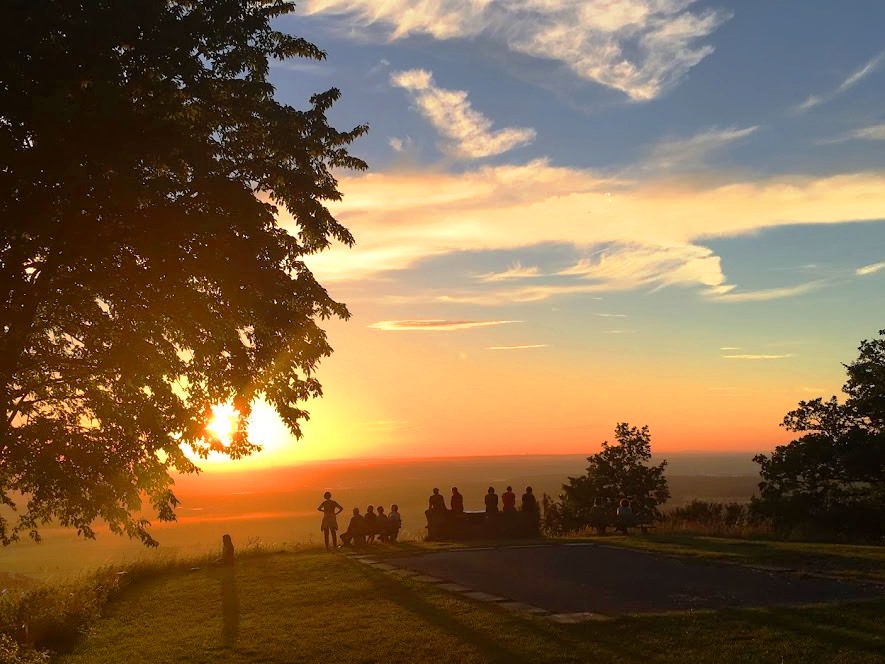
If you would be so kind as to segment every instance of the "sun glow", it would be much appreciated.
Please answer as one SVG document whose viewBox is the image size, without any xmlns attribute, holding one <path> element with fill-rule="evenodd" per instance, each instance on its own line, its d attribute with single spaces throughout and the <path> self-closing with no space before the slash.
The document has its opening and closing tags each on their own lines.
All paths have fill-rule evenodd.
<svg viewBox="0 0 885 664">
<path fill-rule="evenodd" d="M 251 404 L 251 411 L 245 424 L 249 441 L 261 446 L 261 450 L 235 462 L 221 450 L 210 451 L 207 458 L 201 458 L 191 450 L 185 450 L 189 457 L 200 466 L 221 469 L 235 466 L 240 469 L 290 463 L 294 461 L 294 438 L 273 407 L 261 398 Z M 213 405 L 211 418 L 205 428 L 207 439 L 220 442 L 224 447 L 229 447 L 239 425 L 240 412 L 229 402 Z"/>
<path fill-rule="evenodd" d="M 206 427 L 206 431 L 226 447 L 231 444 L 232 438 L 237 429 L 238 424 L 239 412 L 234 408 L 232 404 L 218 404 L 212 407 L 212 418 Z"/>
</svg>

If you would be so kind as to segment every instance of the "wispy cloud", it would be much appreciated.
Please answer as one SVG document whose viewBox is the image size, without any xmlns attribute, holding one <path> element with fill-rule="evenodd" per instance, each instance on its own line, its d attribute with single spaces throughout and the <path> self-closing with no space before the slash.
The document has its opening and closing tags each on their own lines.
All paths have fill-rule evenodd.
<svg viewBox="0 0 885 664">
<path fill-rule="evenodd" d="M 725 347 L 720 347 L 719 351 L 732 351 L 741 350 L 741 347 L 727 346 Z"/>
<path fill-rule="evenodd" d="M 653 179 L 616 180 L 590 170 L 557 167 L 542 159 L 523 164 L 487 166 L 453 173 L 415 170 L 340 176 L 343 201 L 330 202 L 329 207 L 339 220 L 358 231 L 359 241 L 353 248 L 334 246 L 305 260 L 322 282 L 361 280 L 387 272 L 413 267 L 425 259 L 463 251 L 506 251 L 553 244 L 573 247 L 585 253 L 584 269 L 610 271 L 603 285 L 577 275 L 566 283 L 519 284 L 519 291 L 506 293 L 521 300 L 540 300 L 555 294 L 596 293 L 611 289 L 618 274 L 616 263 L 664 262 L 670 277 L 659 278 L 660 269 L 644 269 L 645 288 L 675 281 L 685 286 L 697 285 L 713 299 L 734 293 L 731 301 L 801 293 L 803 289 L 742 297 L 727 279 L 719 256 L 702 244 L 714 238 L 733 237 L 792 224 L 828 224 L 885 219 L 885 173 L 871 172 L 820 177 L 796 175 L 716 184 L 700 179 L 675 183 Z M 643 279 L 643 271 L 625 264 L 623 281 L 634 284 Z M 282 209 L 279 222 L 296 233 L 298 224 Z M 598 256 L 588 255 L 594 246 L 608 252 L 602 266 L 597 266 Z"/>
<path fill-rule="evenodd" d="M 855 140 L 874 141 L 885 141 L 885 123 L 858 128 L 833 138 L 823 139 L 817 143 L 824 145 L 839 143 Z"/>
<path fill-rule="evenodd" d="M 488 306 L 498 306 L 536 302 L 559 296 L 597 293 L 605 289 L 595 284 L 551 284 L 528 287 L 488 290 L 466 290 L 442 292 L 428 292 L 411 295 L 399 295 L 386 297 L 384 301 L 393 304 L 420 303 L 427 303 L 466 304 Z"/>
<path fill-rule="evenodd" d="M 562 63 L 578 76 L 623 92 L 633 100 L 651 100 L 683 78 L 686 72 L 713 52 L 713 47 L 704 42 L 731 14 L 711 9 L 689 10 L 695 0 L 586 0 L 523 0 L 512 2 L 494 2 L 487 0 L 444 0 L 416 2 L 412 0 L 305 0 L 307 13 L 345 15 L 361 26 L 380 26 L 383 39 L 396 40 L 412 34 L 425 34 L 439 40 L 482 37 L 518 53 Z"/>
<path fill-rule="evenodd" d="M 862 140 L 885 141 L 885 123 L 860 128 L 853 131 L 849 134 L 853 138 Z"/>
<path fill-rule="evenodd" d="M 540 269 L 536 266 L 528 266 L 524 267 L 517 261 L 506 270 L 496 273 L 489 273 L 483 274 L 478 277 L 481 281 L 490 282 L 495 282 L 535 277 L 542 276 Z"/>
<path fill-rule="evenodd" d="M 435 85 L 430 71 L 417 69 L 393 73 L 390 80 L 392 85 L 403 88 L 410 92 L 420 112 L 448 142 L 441 145 L 442 150 L 455 156 L 474 159 L 497 155 L 532 142 L 537 134 L 532 128 L 505 128 L 493 131 L 491 120 L 472 108 L 466 91 L 444 89 Z"/>
<path fill-rule="evenodd" d="M 805 112 L 819 105 L 827 102 L 843 94 L 852 88 L 876 70 L 882 62 L 884 53 L 879 53 L 861 67 L 846 78 L 835 88 L 827 92 L 811 95 L 796 107 L 795 111 L 799 113 Z"/>
<path fill-rule="evenodd" d="M 544 348 L 550 346 L 547 344 L 527 344 L 523 345 L 501 346 L 491 346 L 486 348 L 486 350 L 516 350 L 529 349 Z"/>
<path fill-rule="evenodd" d="M 706 162 L 708 157 L 718 151 L 722 150 L 731 144 L 749 136 L 758 130 L 758 125 L 742 128 L 710 129 L 690 137 L 678 139 L 669 139 L 658 143 L 652 148 L 646 161 L 643 165 L 644 169 L 663 170 L 675 170 L 703 166 Z"/>
<path fill-rule="evenodd" d="M 864 276 L 876 273 L 884 269 L 885 269 L 885 262 L 880 262 L 861 267 L 855 271 L 858 276 Z"/>
<path fill-rule="evenodd" d="M 387 331 L 452 331 L 522 322 L 510 320 L 482 321 L 426 319 L 424 320 L 398 320 L 380 321 L 367 326 L 371 328 Z"/>
<path fill-rule="evenodd" d="M 627 330 L 615 329 L 617 330 L 605 330 L 604 333 L 607 334 L 632 334 L 636 332 L 636 330 L 629 329 Z"/>
<path fill-rule="evenodd" d="M 826 285 L 826 282 L 822 280 L 810 282 L 788 287 L 774 288 L 740 292 L 729 292 L 721 294 L 714 294 L 710 296 L 710 299 L 723 302 L 739 302 L 764 301 L 787 298 L 802 295 L 819 289 Z"/>
<path fill-rule="evenodd" d="M 576 264 L 559 272 L 563 276 L 576 276 L 596 282 L 606 290 L 630 290 L 645 286 L 660 287 L 681 284 L 698 284 L 712 288 L 724 286 L 726 279 L 721 269 L 720 260 L 709 248 L 690 244 L 653 245 L 649 244 L 627 243 L 613 246 L 598 252 L 594 257 L 582 259 Z"/>
<path fill-rule="evenodd" d="M 612 318 L 625 318 L 628 317 L 624 314 L 599 313 L 598 313 L 597 316 L 601 317 Z"/>
<path fill-rule="evenodd" d="M 413 142 L 411 138 L 407 136 L 406 138 L 392 137 L 388 138 L 388 143 L 392 150 L 398 153 L 406 152 L 411 147 Z"/>
<path fill-rule="evenodd" d="M 772 360 L 785 359 L 793 357 L 793 354 L 735 354 L 731 355 L 723 355 L 723 359 L 748 360 Z"/>
</svg>

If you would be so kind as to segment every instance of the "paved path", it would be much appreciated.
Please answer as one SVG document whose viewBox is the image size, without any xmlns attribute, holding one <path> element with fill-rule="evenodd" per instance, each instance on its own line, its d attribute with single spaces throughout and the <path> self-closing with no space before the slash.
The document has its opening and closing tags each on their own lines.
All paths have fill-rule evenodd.
<svg viewBox="0 0 885 664">
<path fill-rule="evenodd" d="M 726 607 L 787 605 L 868 598 L 882 595 L 883 589 L 821 578 L 800 578 L 796 575 L 657 555 L 614 547 L 565 545 L 447 551 L 385 560 L 389 564 L 456 583 L 474 590 L 504 597 L 556 613 L 590 612 L 607 615 Z"/>
</svg>

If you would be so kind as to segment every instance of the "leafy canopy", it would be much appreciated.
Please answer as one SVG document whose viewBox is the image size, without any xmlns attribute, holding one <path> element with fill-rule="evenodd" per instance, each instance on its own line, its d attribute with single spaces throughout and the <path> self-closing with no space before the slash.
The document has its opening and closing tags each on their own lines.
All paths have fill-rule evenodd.
<svg viewBox="0 0 885 664">
<path fill-rule="evenodd" d="M 841 403 L 836 397 L 800 402 L 797 408 L 787 414 L 782 424 L 786 429 L 804 434 L 787 445 L 777 447 L 771 456 L 758 455 L 753 459 L 761 466 L 760 496 L 752 501 L 755 513 L 770 519 L 780 528 L 808 527 L 829 533 L 880 537 L 885 535 L 885 330 L 881 330 L 879 339 L 861 341 L 858 359 L 846 366 L 848 376 L 842 392 L 847 396 Z"/>
<path fill-rule="evenodd" d="M 314 369 L 332 351 L 317 320 L 349 315 L 316 281 L 302 259 L 336 241 L 352 244 L 352 235 L 333 218 L 323 203 L 340 199 L 334 169 L 363 169 L 366 165 L 346 150 L 367 127 L 341 132 L 329 126 L 325 115 L 340 95 L 336 88 L 317 94 L 301 109 L 278 103 L 268 79 L 269 61 L 297 57 L 323 59 L 325 54 L 310 42 L 277 31 L 271 22 L 295 9 L 285 0 L 85 0 L 76 3 L 47 0 L 8 0 L 0 29 L 0 395 L 5 413 L 0 426 L 0 500 L 18 513 L 0 517 L 0 541 L 7 544 L 25 531 L 38 540 L 40 525 L 55 520 L 91 538 L 97 518 L 113 530 L 155 545 L 145 518 L 137 515 L 145 495 L 161 521 L 174 519 L 175 498 L 169 471 L 195 472 L 183 448 L 205 457 L 212 448 L 236 458 L 256 450 L 244 431 L 252 401 L 261 396 L 273 405 L 295 436 L 307 414 L 297 404 L 322 393 Z M 232 401 L 241 416 L 229 447 L 205 438 L 211 405 Z M 285 206 L 296 221 L 291 235 L 277 223 L 277 206 Z"/>
<path fill-rule="evenodd" d="M 664 461 L 657 465 L 650 465 L 651 455 L 651 440 L 649 427 L 636 428 L 626 423 L 618 423 L 615 428 L 616 443 L 603 442 L 601 452 L 587 458 L 588 464 L 586 475 L 578 477 L 569 477 L 569 483 L 562 486 L 562 492 L 557 503 L 547 500 L 545 507 L 545 525 L 553 531 L 566 533 L 591 524 L 590 512 L 596 499 L 613 513 L 619 499 L 629 498 L 634 513 L 649 518 L 661 518 L 657 507 L 667 501 L 670 495 L 664 471 L 668 462 Z"/>
</svg>

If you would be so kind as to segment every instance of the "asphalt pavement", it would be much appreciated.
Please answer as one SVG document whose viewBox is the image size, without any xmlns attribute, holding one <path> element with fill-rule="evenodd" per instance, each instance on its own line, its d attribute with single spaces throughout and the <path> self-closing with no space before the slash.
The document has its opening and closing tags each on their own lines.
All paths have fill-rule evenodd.
<svg viewBox="0 0 885 664">
<path fill-rule="evenodd" d="M 883 588 L 791 573 L 664 556 L 621 548 L 593 545 L 553 545 L 446 551 L 384 560 L 389 564 L 456 583 L 476 591 L 496 595 L 558 613 L 587 612 L 610 615 L 735 607 L 756 607 L 844 601 L 882 596 Z"/>
</svg>

